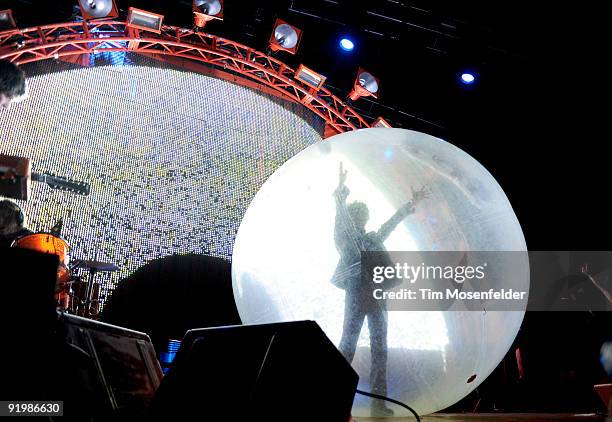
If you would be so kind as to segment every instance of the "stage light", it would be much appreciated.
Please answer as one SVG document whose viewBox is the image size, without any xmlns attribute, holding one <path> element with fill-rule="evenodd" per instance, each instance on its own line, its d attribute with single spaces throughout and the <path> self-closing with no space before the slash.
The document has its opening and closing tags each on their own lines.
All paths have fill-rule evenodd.
<svg viewBox="0 0 612 422">
<path fill-rule="evenodd" d="M 276 51 L 282 50 L 290 53 L 295 54 L 298 48 L 301 39 L 302 31 L 295 27 L 280 19 L 277 19 L 275 23 L 274 28 L 270 38 L 269 43 L 271 50 Z"/>
<path fill-rule="evenodd" d="M 298 69 L 295 74 L 295 79 L 296 79 L 318 90 L 324 83 L 326 79 L 326 77 L 317 73 L 303 65 L 300 65 Z"/>
<path fill-rule="evenodd" d="M 12 11 L 9 9 L 5 10 L 0 11 L 0 32 L 3 31 L 7 30 L 16 29 L 16 24 L 14 20 L 12 15 Z"/>
<path fill-rule="evenodd" d="M 127 25 L 130 27 L 152 32 L 161 33 L 161 29 L 164 16 L 132 7 L 130 7 L 128 13 Z"/>
<path fill-rule="evenodd" d="M 378 117 L 374 122 L 372 125 L 372 127 L 388 128 L 392 128 L 392 127 L 384 118 L 380 117 Z"/>
<path fill-rule="evenodd" d="M 181 342 L 180 340 L 169 339 L 167 347 L 167 351 L 160 354 L 160 361 L 163 374 L 167 373 L 176 355 L 180 348 Z"/>
<path fill-rule="evenodd" d="M 472 84 L 475 80 L 475 75 L 471 73 L 467 72 L 461 74 L 461 82 L 465 84 Z"/>
<path fill-rule="evenodd" d="M 352 51 L 354 48 L 354 42 L 351 40 L 347 38 L 342 38 L 340 41 L 340 47 L 345 51 Z"/>
<path fill-rule="evenodd" d="M 371 96 L 375 98 L 379 98 L 377 94 L 379 90 L 379 80 L 368 72 L 361 68 L 359 68 L 356 79 L 354 83 L 354 89 L 349 93 L 349 98 L 354 101 L 360 97 L 367 96 Z"/>
<path fill-rule="evenodd" d="M 198 27 L 202 28 L 210 21 L 215 19 L 219 20 L 223 20 L 223 0 L 194 0 L 192 4 L 192 8 L 194 15 L 194 24 Z"/>
<path fill-rule="evenodd" d="M 119 17 L 119 12 L 114 0 L 79 0 L 78 2 L 84 20 L 105 19 L 113 19 Z"/>
</svg>

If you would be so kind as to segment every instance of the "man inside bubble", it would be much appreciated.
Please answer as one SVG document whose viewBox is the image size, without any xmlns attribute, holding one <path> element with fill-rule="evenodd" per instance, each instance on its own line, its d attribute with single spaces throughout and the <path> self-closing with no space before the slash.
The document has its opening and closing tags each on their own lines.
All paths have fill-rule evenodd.
<svg viewBox="0 0 612 422">
<path fill-rule="evenodd" d="M 347 204 L 346 200 L 350 192 L 346 185 L 347 173 L 341 161 L 339 168 L 339 183 L 334 193 L 336 208 L 334 239 L 340 258 L 331 282 L 337 287 L 345 290 L 345 304 L 343 330 L 339 350 L 348 361 L 352 363 L 363 323 L 367 316 L 370 336 L 371 360 L 370 383 L 374 394 L 386 396 L 387 392 L 387 317 L 385 301 L 374 299 L 373 288 L 391 289 L 402 281 L 398 279 L 387 280 L 381 285 L 374 287 L 373 283 L 364 284 L 361 279 L 361 251 L 385 251 L 384 241 L 407 216 L 414 213 L 417 203 L 428 197 L 429 193 L 425 187 L 418 190 L 412 189 L 412 199 L 398 209 L 393 216 L 376 231 L 366 232 L 365 227 L 369 219 L 369 208 L 364 202 L 356 201 Z M 373 399 L 371 410 L 372 416 L 390 416 L 395 413 L 381 400 Z M 391 260 L 387 258 L 387 264 L 391 265 Z"/>
</svg>

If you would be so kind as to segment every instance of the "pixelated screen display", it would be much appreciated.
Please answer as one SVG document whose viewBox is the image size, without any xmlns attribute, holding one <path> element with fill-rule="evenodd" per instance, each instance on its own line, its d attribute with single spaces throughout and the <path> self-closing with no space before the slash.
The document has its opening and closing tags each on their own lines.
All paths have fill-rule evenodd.
<svg viewBox="0 0 612 422">
<path fill-rule="evenodd" d="M 91 184 L 91 194 L 84 196 L 52 189 L 43 183 L 33 183 L 30 201 L 18 201 L 26 215 L 28 227 L 35 231 L 49 231 L 56 221 L 63 219 L 62 237 L 69 243 L 71 258 L 102 261 L 116 264 L 121 269 L 114 273 L 100 273 L 96 276 L 101 285 L 101 304 L 119 281 L 150 260 L 174 254 L 198 253 L 231 259 L 234 239 L 244 213 L 254 195 L 269 176 L 288 159 L 322 138 L 323 122 L 306 108 L 226 81 L 180 69 L 145 57 L 123 53 L 103 53 L 91 57 L 92 67 L 83 67 L 59 61 L 36 62 L 23 67 L 29 77 L 30 99 L 0 112 L 0 153 L 28 157 L 32 160 L 34 172 L 49 172 Z"/>
</svg>

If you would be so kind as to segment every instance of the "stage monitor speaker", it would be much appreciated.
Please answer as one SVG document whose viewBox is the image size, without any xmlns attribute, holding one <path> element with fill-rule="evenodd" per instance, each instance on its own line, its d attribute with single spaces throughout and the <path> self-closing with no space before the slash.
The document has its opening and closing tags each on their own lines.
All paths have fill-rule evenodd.
<svg viewBox="0 0 612 422">
<path fill-rule="evenodd" d="M 56 383 L 60 387 L 57 393 L 57 399 L 65 401 L 65 414 L 79 419 L 90 418 L 95 421 L 124 419 L 139 420 L 143 418 L 152 398 L 160 383 L 162 374 L 152 343 L 146 334 L 72 315 L 60 314 L 57 335 L 65 353 L 56 360 L 63 362 L 59 367 L 65 369 L 57 374 Z"/>
<path fill-rule="evenodd" d="M 63 420 L 95 422 L 123 420 L 135 421 L 142 420 L 162 377 L 161 369 L 151 342 L 146 334 L 55 311 L 53 323 L 49 330 L 37 330 L 31 329 L 23 331 L 18 340 L 12 337 L 3 342 L 4 354 L 1 380 L 0 400 L 63 401 Z M 21 320 L 20 313 L 12 318 Z"/>
<path fill-rule="evenodd" d="M 348 422 L 358 380 L 357 374 L 316 323 L 312 321 L 295 322 L 260 325 L 235 326 L 192 330 L 187 332 L 172 367 L 163 380 L 150 408 L 152 420 L 191 420 L 206 421 L 239 420 L 288 421 L 327 421 Z"/>
</svg>

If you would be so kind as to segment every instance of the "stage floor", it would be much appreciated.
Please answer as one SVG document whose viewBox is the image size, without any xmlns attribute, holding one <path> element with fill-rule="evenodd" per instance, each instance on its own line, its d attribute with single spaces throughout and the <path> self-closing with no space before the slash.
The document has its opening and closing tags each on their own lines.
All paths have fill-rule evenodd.
<svg viewBox="0 0 612 422">
<path fill-rule="evenodd" d="M 481 413 L 477 414 L 437 414 L 420 417 L 422 421 L 437 422 L 449 421 L 458 422 L 472 422 L 476 421 L 481 422 L 489 421 L 498 422 L 524 422 L 541 421 L 545 422 L 562 421 L 574 421 L 578 422 L 597 421 L 606 421 L 605 416 L 593 414 L 552 414 L 530 413 L 503 414 L 493 413 Z M 378 418 L 354 418 L 354 422 L 381 422 L 386 421 L 403 422 L 414 421 L 415 418 L 400 418 L 386 419 Z M 610 417 L 609 421 L 612 421 Z"/>
</svg>

